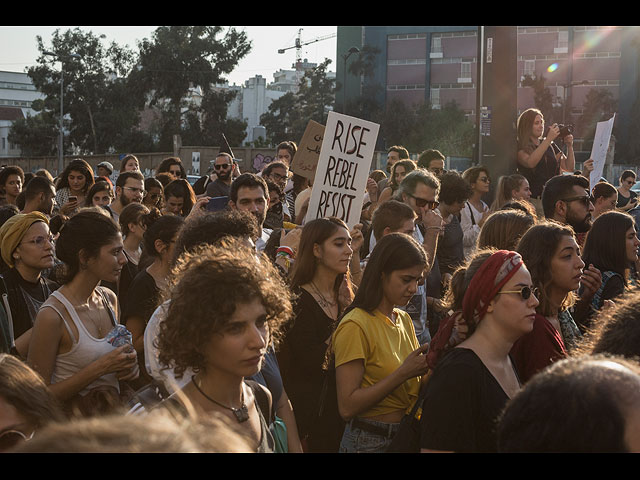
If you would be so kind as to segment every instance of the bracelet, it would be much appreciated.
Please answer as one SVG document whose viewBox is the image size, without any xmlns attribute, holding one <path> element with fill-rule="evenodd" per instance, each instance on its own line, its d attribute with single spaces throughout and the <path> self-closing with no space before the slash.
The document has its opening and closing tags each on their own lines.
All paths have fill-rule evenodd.
<svg viewBox="0 0 640 480">
<path fill-rule="evenodd" d="M 286 246 L 281 246 L 276 250 L 276 254 L 285 254 L 291 257 L 291 258 L 295 258 L 295 254 L 293 250 L 290 247 Z"/>
</svg>

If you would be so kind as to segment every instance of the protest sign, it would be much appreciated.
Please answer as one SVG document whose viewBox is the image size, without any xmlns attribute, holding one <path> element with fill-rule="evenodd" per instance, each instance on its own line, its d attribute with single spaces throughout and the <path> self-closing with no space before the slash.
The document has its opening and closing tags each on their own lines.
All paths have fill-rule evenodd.
<svg viewBox="0 0 640 480">
<path fill-rule="evenodd" d="M 294 173 L 309 179 L 313 182 L 315 175 L 323 139 L 325 128 L 324 126 L 312 120 L 310 120 L 300 142 L 292 163 L 291 169 Z"/>
<path fill-rule="evenodd" d="M 371 122 L 330 111 L 328 117 L 317 166 L 306 221 L 333 216 L 340 218 L 351 228 L 359 222 L 371 163 L 379 130 L 379 125 Z"/>
<path fill-rule="evenodd" d="M 596 126 L 592 150 L 590 158 L 594 160 L 594 168 L 590 173 L 590 188 L 592 189 L 603 175 L 604 167 L 613 127 L 615 117 L 615 113 L 608 121 L 598 122 Z"/>
</svg>

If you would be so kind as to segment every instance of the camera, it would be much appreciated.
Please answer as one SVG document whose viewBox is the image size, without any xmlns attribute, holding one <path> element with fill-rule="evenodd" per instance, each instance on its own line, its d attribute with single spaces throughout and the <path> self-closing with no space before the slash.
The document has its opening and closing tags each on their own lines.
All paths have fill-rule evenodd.
<svg viewBox="0 0 640 480">
<path fill-rule="evenodd" d="M 568 136 L 573 134 L 574 126 L 574 125 L 569 124 L 565 125 L 561 124 L 556 125 L 558 126 L 560 132 L 558 136 L 559 138 L 564 139 L 564 137 Z"/>
</svg>

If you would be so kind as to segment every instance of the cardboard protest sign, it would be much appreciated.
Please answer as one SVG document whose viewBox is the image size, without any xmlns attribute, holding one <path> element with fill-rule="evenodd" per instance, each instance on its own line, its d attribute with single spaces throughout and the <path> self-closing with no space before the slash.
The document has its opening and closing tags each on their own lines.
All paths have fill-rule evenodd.
<svg viewBox="0 0 640 480">
<path fill-rule="evenodd" d="M 303 136 L 300 142 L 292 163 L 291 170 L 295 173 L 308 179 L 313 182 L 315 175 L 323 139 L 325 128 L 324 126 L 310 119 Z"/>
<path fill-rule="evenodd" d="M 340 218 L 351 228 L 359 222 L 368 177 L 379 129 L 378 124 L 330 111 L 328 117 L 317 166 L 316 173 L 307 214 L 306 221 L 333 216 Z"/>
<path fill-rule="evenodd" d="M 590 158 L 594 160 L 594 168 L 590 173 L 590 188 L 592 189 L 598 182 L 602 176 L 606 159 L 615 118 L 615 113 L 610 120 L 597 123 L 594 138 L 592 150 Z"/>
</svg>

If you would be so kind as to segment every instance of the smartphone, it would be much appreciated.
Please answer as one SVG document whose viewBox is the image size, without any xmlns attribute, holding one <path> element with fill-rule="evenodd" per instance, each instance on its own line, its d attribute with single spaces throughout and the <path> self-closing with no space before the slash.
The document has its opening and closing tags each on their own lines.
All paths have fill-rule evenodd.
<svg viewBox="0 0 640 480">
<path fill-rule="evenodd" d="M 70 196 L 68 197 L 69 201 L 70 202 L 77 202 L 78 198 L 77 196 Z"/>
<path fill-rule="evenodd" d="M 220 196 L 222 197 L 217 197 L 211 198 L 207 204 L 206 209 L 208 211 L 219 211 L 224 210 L 227 206 L 230 197 L 224 196 Z"/>
</svg>

